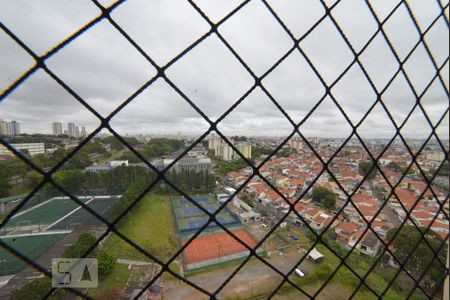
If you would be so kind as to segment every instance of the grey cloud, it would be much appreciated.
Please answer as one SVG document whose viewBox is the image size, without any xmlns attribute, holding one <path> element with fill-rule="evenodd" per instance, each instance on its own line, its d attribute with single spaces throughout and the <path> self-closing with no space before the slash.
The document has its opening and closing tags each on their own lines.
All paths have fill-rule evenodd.
<svg viewBox="0 0 450 300">
<path fill-rule="evenodd" d="M 101 114 L 108 114 L 157 72 L 120 34 L 108 21 L 103 20 L 48 60 L 45 64 Z M 214 33 L 169 68 L 165 75 L 212 120 L 217 119 L 254 84 L 254 80 Z M 164 64 L 210 29 L 209 26 L 186 1 L 152 1 L 130 0 L 117 7 L 110 16 L 159 64 Z M 44 53 L 101 12 L 89 1 L 3 1 L 0 20 L 37 53 Z M 50 132 L 52 121 L 74 122 L 93 130 L 99 121 L 43 72 L 39 70 L 0 103 L 0 118 L 8 120 L 17 119 L 25 132 Z M 121 133 L 177 133 L 202 134 L 209 126 L 197 112 L 168 85 L 161 78 L 135 99 L 112 120 L 111 124 Z M 260 1 L 252 1 L 237 14 L 228 19 L 218 30 L 257 75 L 261 75 L 292 46 L 292 41 Z M 263 84 L 295 122 L 299 122 L 324 94 L 325 89 L 299 52 L 295 51 L 263 80 Z M 288 135 L 293 128 L 259 88 L 248 96 L 218 127 L 228 135 Z M 329 85 L 352 62 L 353 56 L 330 20 L 325 20 L 299 44 Z M 332 93 L 355 124 L 375 100 L 374 93 L 356 64 L 332 89 Z M 365 4 L 359 1 L 342 0 L 332 12 L 354 48 L 358 51 L 376 29 Z M 324 8 L 316 1 L 268 1 L 297 38 L 304 34 L 324 13 Z M 380 34 L 359 58 L 380 92 L 399 66 Z M 305 135 L 329 137 L 347 137 L 350 128 L 336 106 L 327 99 L 301 128 Z M 35 62 L 9 38 L 3 32 L 0 36 L 1 65 L 0 88 L 4 89 Z M 418 37 L 403 6 L 386 24 L 386 32 L 402 59 Z M 401 73 L 381 97 L 399 125 L 416 101 Z M 419 47 L 404 67 L 420 93 L 433 75 L 434 70 L 423 48 Z M 448 97 L 440 84 L 434 83 L 421 100 L 432 121 L 436 122 L 448 107 Z M 448 57 L 448 30 L 443 19 L 424 37 L 439 64 Z M 392 131 L 385 114 L 378 106 L 361 126 L 360 133 L 366 137 L 387 137 Z M 240 1 L 199 1 L 195 1 L 213 21 L 217 21 L 238 5 Z M 426 28 L 439 11 L 433 6 L 418 0 L 411 5 L 422 29 Z M 421 117 L 414 115 L 404 129 L 406 135 L 423 137 L 428 133 Z M 397 1 L 373 1 L 372 5 L 381 19 L 385 18 Z M 448 71 L 445 67 L 441 73 L 448 87 Z M 438 130 L 444 134 L 449 121 Z M 335 1 L 326 1 L 329 6 Z"/>
</svg>

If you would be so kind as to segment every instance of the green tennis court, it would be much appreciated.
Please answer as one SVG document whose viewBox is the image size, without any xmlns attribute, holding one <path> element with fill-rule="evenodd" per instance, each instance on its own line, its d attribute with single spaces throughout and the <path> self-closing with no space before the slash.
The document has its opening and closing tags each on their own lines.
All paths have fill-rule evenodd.
<svg viewBox="0 0 450 300">
<path fill-rule="evenodd" d="M 58 234 L 51 234 L 41 235 L 25 236 L 1 238 L 1 240 L 18 251 L 31 259 L 35 259 L 42 255 L 45 251 L 64 237 L 65 233 L 60 233 Z M 0 248 L 0 272 L 1 276 L 6 275 L 15 274 L 22 270 L 27 264 L 4 248 Z"/>
<path fill-rule="evenodd" d="M 6 229 L 10 228 L 23 226 L 38 225 L 48 225 L 52 223 L 66 215 L 70 212 L 80 206 L 77 203 L 70 199 L 59 198 L 55 198 L 45 204 L 38 207 L 32 209 L 12 219 L 6 224 Z M 83 201 L 88 201 L 89 197 L 87 200 L 81 199 Z"/>
<path fill-rule="evenodd" d="M 56 230 L 72 229 L 76 226 L 81 224 L 86 225 L 100 225 L 104 223 L 82 207 L 72 214 L 63 219 L 55 225 L 47 229 Z M 110 215 L 111 209 L 114 205 L 120 198 L 112 198 L 110 199 L 95 199 L 87 204 L 89 207 L 109 221 L 112 221 L 109 219 Z"/>
</svg>

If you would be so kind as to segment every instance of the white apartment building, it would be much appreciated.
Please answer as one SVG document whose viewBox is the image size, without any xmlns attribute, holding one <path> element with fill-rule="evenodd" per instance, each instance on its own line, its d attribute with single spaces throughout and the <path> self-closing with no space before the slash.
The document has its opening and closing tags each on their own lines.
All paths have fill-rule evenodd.
<svg viewBox="0 0 450 300">
<path fill-rule="evenodd" d="M 232 147 L 223 141 L 219 138 L 213 135 L 209 137 L 208 142 L 208 149 L 214 150 L 215 155 L 220 157 L 226 161 L 230 161 L 236 159 L 240 157 L 233 149 Z M 252 158 L 252 148 L 250 144 L 244 143 L 239 143 L 235 145 L 238 150 L 242 153 L 244 157 L 248 158 Z"/>
<path fill-rule="evenodd" d="M 10 145 L 14 147 L 14 148 L 20 151 L 27 150 L 30 155 L 32 156 L 38 154 L 44 154 L 45 152 L 45 147 L 44 143 L 18 143 Z M 3 156 L 7 155 L 11 156 L 14 154 L 8 150 L 5 146 L 1 145 L 0 146 L 0 156 L 3 155 Z"/>
<path fill-rule="evenodd" d="M 76 127 L 74 123 L 68 123 L 68 132 L 67 130 L 69 137 L 75 137 L 76 135 Z"/>
<path fill-rule="evenodd" d="M 53 122 L 52 125 L 52 131 L 53 135 L 59 135 L 63 134 L 62 125 L 62 123 L 58 122 Z"/>
<path fill-rule="evenodd" d="M 16 121 L 7 122 L 3 120 L 0 119 L 0 135 L 7 136 L 11 136 L 20 135 L 20 123 Z"/>
<path fill-rule="evenodd" d="M 4 136 L 8 136 L 10 135 L 10 131 L 8 122 L 5 121 L 0 119 L 0 135 Z"/>
<path fill-rule="evenodd" d="M 426 156 L 427 160 L 432 161 L 436 161 L 440 162 L 444 160 L 445 158 L 445 153 L 436 151 L 437 152 L 429 153 Z"/>
</svg>

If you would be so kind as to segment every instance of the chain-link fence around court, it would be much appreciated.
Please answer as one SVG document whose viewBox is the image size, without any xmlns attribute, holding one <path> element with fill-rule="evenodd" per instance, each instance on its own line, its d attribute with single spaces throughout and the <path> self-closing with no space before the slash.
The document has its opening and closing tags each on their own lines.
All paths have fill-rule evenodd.
<svg viewBox="0 0 450 300">
<path fill-rule="evenodd" d="M 339 6 L 341 1 L 330 4 L 326 1 L 320 0 L 325 12 L 302 36 L 296 37 L 289 27 L 266 0 L 260 0 L 264 7 L 291 39 L 291 47 L 272 66 L 259 76 L 224 37 L 219 28 L 252 1 L 243 1 L 219 21 L 215 22 L 192 0 L 188 1 L 194 11 L 209 24 L 209 30 L 194 42 L 163 65 L 158 65 L 152 57 L 152 53 L 147 53 L 111 16 L 112 11 L 121 10 L 122 0 L 105 7 L 96 0 L 92 0 L 101 13 L 42 56 L 38 55 L 7 26 L 0 22 L 2 31 L 31 56 L 35 62 L 34 66 L 17 78 L 1 95 L 0 101 L 4 100 L 16 89 L 26 82 L 36 71 L 43 71 L 65 90 L 78 100 L 80 104 L 98 118 L 101 125 L 92 132 L 62 160 L 49 170 L 44 170 L 1 137 L 0 142 L 18 158 L 44 177 L 28 196 L 8 213 L 2 222 L 2 228 L 45 184 L 50 184 L 106 225 L 108 229 L 84 255 L 88 255 L 111 232 L 123 239 L 138 251 L 161 266 L 161 270 L 142 290 L 139 296 L 166 272 L 203 293 L 207 297 L 214 299 L 252 257 L 258 260 L 284 279 L 266 297 L 271 298 L 284 286 L 289 285 L 298 291 L 305 298 L 315 298 L 328 285 L 341 267 L 347 268 L 358 281 L 357 287 L 351 294 L 351 299 L 362 289 L 372 292 L 374 297 L 383 298 L 397 277 L 403 274 L 415 283 L 408 297 L 417 289 L 431 299 L 440 292 L 446 276 L 430 290 L 423 287 L 421 281 L 433 263 L 440 264 L 447 275 L 450 270 L 437 256 L 448 243 L 448 234 L 437 248 L 431 245 L 425 236 L 439 215 L 444 215 L 448 221 L 448 192 L 443 201 L 438 202 L 439 208 L 428 228 L 421 228 L 412 220 L 410 213 L 427 192 L 438 198 L 431 185 L 444 164 L 448 162 L 448 151 L 437 130 L 448 114 L 448 106 L 436 123 L 431 121 L 421 100 L 432 84 L 436 83 L 448 96 L 448 83 L 443 73 L 448 66 L 448 52 L 444 62 L 437 62 L 426 40 L 426 36 L 439 21 L 444 20 L 448 34 L 448 4 L 436 1 L 440 11 L 425 29 L 421 27 L 410 6 L 409 1 L 399 1 L 382 19 L 376 12 L 370 0 L 362 1 L 378 27 L 358 51 L 351 42 L 346 32 L 333 15 L 333 10 Z M 45 64 L 48 59 L 66 50 L 64 48 L 105 19 L 158 71 L 107 116 L 103 116 Z M 111 222 L 67 190 L 52 177 L 59 169 L 100 132 L 105 129 L 117 138 L 135 155 L 157 174 L 157 178 L 122 212 Z M 209 128 L 190 145 L 171 163 L 161 172 L 112 127 L 110 123 L 115 116 L 145 90 L 159 79 L 164 81 L 208 123 Z M 309 226 L 303 215 L 296 211 L 295 206 L 309 191 L 322 174 L 328 174 L 345 194 L 346 201 L 336 214 L 335 218 L 342 213 L 346 205 L 352 205 L 367 225 L 357 241 L 347 254 L 341 255 L 334 249 L 323 243 L 339 260 L 339 264 L 330 275 L 314 293 L 309 292 L 293 281 L 290 277 L 316 245 L 324 240 L 323 234 L 331 227 L 332 221 L 322 232 L 317 232 Z M 210 119 L 182 89 L 178 87 L 165 72 L 210 36 L 216 36 L 253 79 L 253 84 L 228 110 L 215 120 Z M 187 240 L 169 260 L 164 261 L 148 252 L 119 231 L 116 226 L 139 201 L 160 182 L 167 184 L 209 217 L 208 222 Z M 215 133 L 243 159 L 253 172 L 220 207 L 213 213 L 206 209 L 166 177 L 167 171 L 211 133 Z M 332 161 L 352 138 L 360 143 L 372 162 L 371 170 L 377 170 L 389 187 L 389 194 L 386 199 L 397 199 L 406 216 L 389 242 L 372 229 L 372 224 L 389 201 L 384 202 L 371 220 L 367 219 L 354 203 L 352 199 L 370 173 L 369 171 L 352 192 L 347 191 L 336 177 L 330 166 Z M 292 131 L 263 161 L 256 165 L 242 154 L 236 146 L 219 130 L 218 125 L 258 87 L 263 92 L 283 115 L 292 127 Z M 224 231 L 247 249 L 250 253 L 231 274 L 213 293 L 173 271 L 169 266 L 213 221 Z M 287 212 L 254 247 L 250 247 L 216 219 L 219 214 L 254 177 L 258 177 L 281 197 L 289 208 Z M 325 92 L 300 122 L 294 121 L 277 99 L 263 84 L 263 79 L 276 70 L 285 59 L 295 51 L 303 57 L 323 86 Z M 292 137 L 298 135 L 322 164 L 322 169 L 296 200 L 292 203 L 260 170 Z M 286 219 L 289 214 L 295 214 L 315 234 L 313 244 L 298 262 L 286 273 L 280 271 L 256 251 Z M 301 42 L 314 32 L 324 20 L 331 21 L 342 40 L 351 51 L 353 57 L 351 62 L 333 82 L 327 82 L 313 61 L 301 46 Z M 351 133 L 329 158 L 323 158 L 300 128 L 326 99 L 330 99 L 340 111 L 351 128 Z M 358 66 L 377 98 L 357 123 L 353 122 L 332 92 L 332 88 L 341 81 L 353 66 Z M 381 89 L 375 84 L 361 57 L 377 37 L 381 38 L 395 58 L 398 68 L 388 81 L 387 85 Z M 358 129 L 376 106 L 381 106 L 396 132 L 379 154 L 373 155 Z M 405 54 L 400 56 L 385 29 L 385 25 L 398 9 L 405 9 L 420 38 Z M 415 103 L 403 122 L 396 121 L 383 99 L 383 95 L 398 74 L 406 79 L 407 87 L 413 95 Z M 363 276 L 352 268 L 347 260 L 367 231 L 372 232 L 381 243 L 383 252 Z M 393 185 L 377 162 L 396 139 L 401 140 L 412 160 L 397 183 Z M 419 171 L 427 185 L 411 209 L 404 206 L 396 193 L 396 188 L 414 165 Z M 419 91 L 415 86 L 404 66 L 410 60 L 415 59 L 413 53 L 419 47 L 423 47 L 433 66 L 434 72 L 423 90 Z M 431 131 L 418 151 L 414 151 L 401 131 L 415 110 L 423 114 Z M 368 278 L 385 253 L 389 253 L 399 266 L 394 277 L 381 293 L 372 287 Z M 421 234 L 405 261 L 399 261 L 393 253 L 391 243 L 405 224 L 411 224 Z M 435 140 L 445 158 L 434 175 L 428 177 L 418 164 L 417 158 L 431 139 Z M 420 276 L 415 276 L 404 267 L 421 243 L 427 244 L 434 256 Z M 32 259 L 0 240 L 2 247 L 51 278 L 51 272 Z M 67 288 L 71 292 L 85 298 L 90 298 L 78 290 Z M 50 297 L 55 290 L 50 290 L 46 297 Z"/>
</svg>

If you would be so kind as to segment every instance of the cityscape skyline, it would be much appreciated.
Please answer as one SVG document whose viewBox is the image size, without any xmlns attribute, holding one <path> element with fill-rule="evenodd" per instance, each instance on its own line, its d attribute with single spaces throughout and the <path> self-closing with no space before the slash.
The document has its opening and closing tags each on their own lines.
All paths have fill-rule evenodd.
<svg viewBox="0 0 450 300">
<path fill-rule="evenodd" d="M 62 123 L 64 122 L 54 122 L 50 123 L 50 127 L 48 131 L 34 132 L 25 132 L 22 128 L 22 122 L 14 120 L 10 122 L 6 122 L 0 118 L 0 136 L 13 136 L 23 134 L 33 135 L 34 134 L 54 135 L 65 134 L 71 137 L 85 137 L 97 128 L 88 129 L 84 126 L 79 126 L 72 122 Z M 123 136 L 168 136 L 175 137 L 180 135 L 187 137 L 197 137 L 205 132 L 183 132 L 179 131 L 151 132 L 152 131 L 136 133 L 128 132 L 119 133 Z M 243 134 L 242 132 L 228 133 L 221 132 L 229 138 L 236 136 L 241 136 L 259 138 L 278 138 L 287 137 L 290 133 L 283 135 L 272 135 L 268 134 L 264 135 L 259 135 Z M 303 134 L 305 138 L 337 139 L 347 139 L 349 136 L 334 136 L 317 134 L 319 135 L 311 135 Z M 5 134 L 9 129 L 3 124 L 8 124 L 14 122 L 19 133 L 13 134 Z M 372 136 L 367 138 L 362 135 L 360 136 L 364 139 L 371 140 L 389 140 L 394 136 Z M 441 141 L 449 141 L 449 135 L 442 130 L 435 130 Z M 420 140 L 428 138 L 428 136 L 418 136 L 404 135 L 405 138 L 410 139 L 416 139 Z M 106 129 L 102 129 L 98 134 L 107 135 L 114 135 Z M 296 132 L 292 137 L 292 139 L 301 138 Z M 63 128 L 63 123 L 67 125 L 67 130 Z M 353 134 L 352 139 L 356 138 Z M 441 131 L 445 134 L 440 134 Z"/>
</svg>

